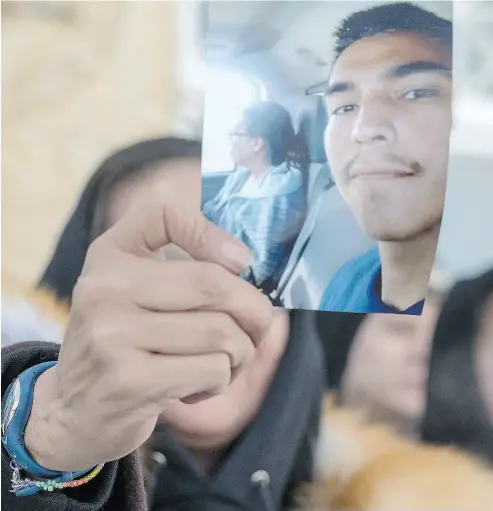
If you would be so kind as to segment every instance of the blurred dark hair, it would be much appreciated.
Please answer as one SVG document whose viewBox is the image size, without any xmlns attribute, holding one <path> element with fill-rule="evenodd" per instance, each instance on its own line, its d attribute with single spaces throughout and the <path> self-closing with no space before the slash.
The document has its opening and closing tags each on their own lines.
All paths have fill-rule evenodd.
<svg viewBox="0 0 493 511">
<path fill-rule="evenodd" d="M 358 331 L 363 321 L 366 317 L 366 314 L 341 312 L 318 311 L 316 316 L 317 332 L 324 348 L 326 367 L 326 388 L 333 390 L 340 400 L 340 393 L 342 381 L 347 364 L 351 347 Z"/>
<path fill-rule="evenodd" d="M 96 170 L 83 190 L 72 214 L 61 234 L 51 259 L 37 286 L 49 288 L 61 300 L 71 303 L 72 293 L 83 266 L 90 243 L 107 229 L 104 211 L 104 207 L 112 190 L 116 184 L 146 171 L 155 164 L 174 159 L 201 157 L 201 142 L 169 137 L 143 141 L 124 148 L 109 156 Z"/>
<path fill-rule="evenodd" d="M 493 461 L 493 425 L 488 415 L 476 378 L 475 359 L 476 339 L 481 323 L 485 304 L 488 298 L 493 292 L 493 269 L 477 278 L 461 282 L 455 285 L 445 303 L 437 324 L 430 361 L 427 408 L 422 425 L 422 441 L 438 444 L 452 444 Z"/>
<path fill-rule="evenodd" d="M 242 118 L 246 132 L 249 136 L 261 138 L 266 142 L 271 165 L 278 166 L 285 162 L 304 170 L 308 168 L 310 162 L 307 143 L 302 134 L 296 134 L 293 125 L 291 116 L 287 110 L 275 102 L 263 101 L 249 105 L 243 112 Z"/>
<path fill-rule="evenodd" d="M 453 39 L 452 34 L 453 30 L 451 22 L 438 16 L 431 12 L 409 2 L 402 2 L 376 6 L 356 12 L 345 19 L 335 33 L 335 50 L 337 58 L 349 46 L 362 38 L 384 33 L 400 31 L 420 34 L 430 39 L 440 41 L 447 48 L 452 50 Z"/>
</svg>

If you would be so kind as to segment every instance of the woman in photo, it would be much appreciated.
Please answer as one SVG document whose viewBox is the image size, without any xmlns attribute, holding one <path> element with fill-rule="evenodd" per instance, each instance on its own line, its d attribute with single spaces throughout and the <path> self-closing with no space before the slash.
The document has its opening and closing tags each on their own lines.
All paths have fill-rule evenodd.
<svg viewBox="0 0 493 511">
<path fill-rule="evenodd" d="M 252 259 L 248 279 L 261 288 L 269 287 L 266 281 L 271 280 L 273 290 L 305 218 L 306 200 L 305 174 L 308 163 L 306 147 L 294 130 L 290 114 L 281 106 L 273 102 L 258 102 L 245 109 L 240 121 L 230 135 L 232 159 L 237 167 L 216 197 L 204 205 L 203 212 L 208 219 L 246 244 L 251 249 Z"/>
</svg>

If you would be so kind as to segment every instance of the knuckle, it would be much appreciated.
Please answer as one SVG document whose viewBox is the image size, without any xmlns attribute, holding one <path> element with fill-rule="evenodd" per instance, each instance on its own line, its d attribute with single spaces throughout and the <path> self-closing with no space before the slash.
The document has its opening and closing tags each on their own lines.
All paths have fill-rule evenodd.
<svg viewBox="0 0 493 511">
<path fill-rule="evenodd" d="M 98 368 L 99 373 L 108 374 L 109 367 L 112 365 L 113 355 L 114 351 L 110 349 L 110 344 L 109 340 L 111 335 L 108 331 L 104 321 L 104 314 L 96 313 L 92 315 L 87 315 L 83 318 L 77 318 L 78 322 L 75 334 L 77 344 L 82 347 L 86 358 L 94 368 Z"/>
<path fill-rule="evenodd" d="M 206 359 L 202 358 L 192 358 L 190 368 L 194 370 L 183 371 L 184 366 L 175 366 L 169 361 L 167 373 L 169 377 L 162 381 L 157 393 L 167 399 L 182 399 L 187 398 L 198 393 L 209 393 L 216 394 L 221 392 L 230 385 L 231 377 L 230 358 L 225 354 L 220 353 L 208 354 Z"/>
<path fill-rule="evenodd" d="M 216 342 L 222 342 L 230 338 L 235 332 L 236 323 L 232 317 L 228 314 L 224 312 L 214 312 L 209 318 L 209 328 L 212 329 L 212 334 L 216 336 Z"/>
<path fill-rule="evenodd" d="M 223 359 L 223 361 L 220 367 L 221 367 L 219 374 L 220 380 L 220 385 L 224 388 L 228 387 L 231 381 L 232 374 L 230 365 L 229 360 Z"/>
<path fill-rule="evenodd" d="M 252 308 L 250 316 L 252 319 L 252 324 L 257 335 L 262 337 L 267 334 L 270 329 L 273 320 L 274 312 L 274 308 L 268 298 L 264 294 L 257 294 L 255 304 L 252 303 Z"/>
<path fill-rule="evenodd" d="M 170 211 L 171 210 L 175 209 L 177 192 L 172 182 L 162 181 L 154 187 L 149 196 L 147 196 L 143 207 L 149 208 L 153 215 L 160 219 L 161 222 L 168 223 Z"/>
<path fill-rule="evenodd" d="M 99 312 L 95 311 L 92 315 L 87 315 L 84 321 L 83 326 L 84 335 L 90 342 L 96 352 L 107 351 L 103 348 L 107 348 L 117 335 L 115 328 L 116 322 L 113 321 L 106 315 L 104 311 Z"/>
<path fill-rule="evenodd" d="M 80 341 L 86 344 L 94 359 L 109 359 L 114 348 L 116 342 L 123 342 L 125 335 L 125 317 L 119 303 L 114 301 L 114 292 L 112 288 L 96 282 L 88 278 L 81 278 L 74 293 L 71 312 L 77 330 L 76 335 L 81 337 Z"/>
<path fill-rule="evenodd" d="M 194 280 L 196 283 L 198 291 L 202 297 L 202 301 L 205 306 L 209 305 L 222 303 L 229 295 L 228 276 L 227 271 L 215 264 L 204 262 L 197 265 L 196 275 L 194 275 Z"/>
<path fill-rule="evenodd" d="M 230 362 L 228 357 L 222 356 L 223 357 L 218 357 L 218 361 L 215 365 L 214 378 L 215 384 L 213 390 L 214 392 L 221 393 L 230 385 L 232 377 Z"/>
<path fill-rule="evenodd" d="M 249 338 L 229 315 L 223 314 L 212 322 L 211 341 L 216 349 L 227 354 L 230 358 L 230 363 L 233 368 L 239 366 L 251 353 L 254 349 L 252 342 Z"/>
<path fill-rule="evenodd" d="M 205 253 L 211 244 L 211 229 L 212 225 L 206 221 L 199 221 L 194 222 L 190 234 L 190 241 L 194 248 L 195 253 L 200 254 Z"/>
<path fill-rule="evenodd" d="M 91 314 L 101 309 L 106 304 L 111 301 L 114 291 L 113 286 L 108 283 L 107 281 L 96 277 L 85 276 L 81 276 L 74 288 L 72 304 L 72 308 L 78 313 L 83 314 Z"/>
</svg>

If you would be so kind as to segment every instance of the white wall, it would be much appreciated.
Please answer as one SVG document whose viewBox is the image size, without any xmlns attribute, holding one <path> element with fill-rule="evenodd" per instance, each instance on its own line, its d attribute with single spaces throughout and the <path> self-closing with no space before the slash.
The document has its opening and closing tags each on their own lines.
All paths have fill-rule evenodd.
<svg viewBox="0 0 493 511">
<path fill-rule="evenodd" d="M 473 2 L 455 2 L 454 9 L 454 127 L 451 142 L 451 156 L 444 216 L 436 261 L 441 260 L 456 279 L 472 277 L 493 267 L 493 97 L 491 86 L 493 75 L 493 61 L 491 57 L 491 46 L 493 30 L 493 3 L 477 1 Z"/>
</svg>

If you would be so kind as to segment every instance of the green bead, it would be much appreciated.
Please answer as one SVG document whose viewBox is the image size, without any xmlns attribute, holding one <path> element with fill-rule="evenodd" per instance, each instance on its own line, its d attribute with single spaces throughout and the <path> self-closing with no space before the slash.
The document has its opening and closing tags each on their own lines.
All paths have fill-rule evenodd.
<svg viewBox="0 0 493 511">
<path fill-rule="evenodd" d="M 57 482 L 57 488 L 59 489 L 63 489 L 63 483 L 59 482 L 58 484 Z"/>
<path fill-rule="evenodd" d="M 53 487 L 49 486 L 48 489 L 49 492 L 52 492 L 53 491 Z"/>
<path fill-rule="evenodd" d="M 41 487 L 41 483 L 38 481 L 36 481 L 35 484 L 37 487 Z"/>
</svg>

